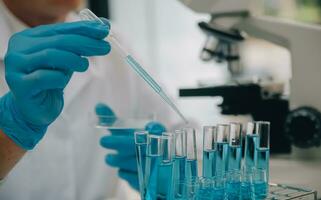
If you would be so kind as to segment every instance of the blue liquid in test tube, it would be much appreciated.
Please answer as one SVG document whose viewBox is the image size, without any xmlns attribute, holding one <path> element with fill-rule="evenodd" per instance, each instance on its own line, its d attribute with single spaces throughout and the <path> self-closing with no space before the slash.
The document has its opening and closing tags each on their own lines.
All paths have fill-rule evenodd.
<svg viewBox="0 0 321 200">
<path fill-rule="evenodd" d="M 174 169 L 173 178 L 174 183 L 173 187 L 175 199 L 181 199 L 184 194 L 185 190 L 184 189 L 184 185 L 182 184 L 186 177 L 186 165 L 187 161 L 186 150 L 187 143 L 186 138 L 186 132 L 182 129 L 178 129 L 180 130 L 177 130 L 173 133 L 163 133 L 163 135 L 167 135 L 172 137 L 173 139 L 174 145 L 174 149 L 173 164 L 174 162 L 173 171 Z"/>
<path fill-rule="evenodd" d="M 255 164 L 255 159 L 256 149 L 258 148 L 259 136 L 256 130 L 256 127 L 255 122 L 249 122 L 247 125 L 246 135 L 245 142 L 245 151 L 244 164 L 245 170 L 249 171 L 254 168 L 255 168 L 256 162 Z"/>
<path fill-rule="evenodd" d="M 255 167 L 255 157 L 259 136 L 255 134 L 251 135 L 246 135 L 245 150 L 245 158 L 244 163 L 245 161 L 245 167 L 248 169 L 253 169 L 251 168 Z"/>
<path fill-rule="evenodd" d="M 242 152 L 241 146 L 229 146 L 229 161 L 228 159 L 229 170 L 240 170 L 241 168 Z"/>
<path fill-rule="evenodd" d="M 215 175 L 217 176 L 221 176 L 225 175 L 225 174 L 228 169 L 228 156 L 229 150 L 229 125 L 224 124 L 220 124 L 218 125 L 217 125 L 216 146 L 216 151 L 215 170 Z"/>
<path fill-rule="evenodd" d="M 159 167 L 159 166 L 161 163 L 161 159 L 162 159 L 160 155 L 147 155 L 146 158 L 146 169 L 145 180 L 146 188 L 145 199 L 148 200 L 156 200 L 157 198 L 158 183 L 158 179 L 159 171 L 158 173 Z"/>
<path fill-rule="evenodd" d="M 255 199 L 262 200 L 260 199 L 265 199 L 268 194 L 269 171 L 270 139 L 270 123 L 268 122 L 260 121 L 256 123 L 256 128 L 259 135 L 259 140 L 258 145 L 256 151 L 255 158 L 256 168 L 254 180 L 255 180 L 254 187 L 254 191 Z"/>
<path fill-rule="evenodd" d="M 220 176 L 224 175 L 227 170 L 229 145 L 228 142 L 218 142 L 216 145 L 217 150 L 216 151 L 215 171 L 215 175 L 219 175 Z"/>
<path fill-rule="evenodd" d="M 186 178 L 189 179 L 194 178 L 192 177 L 197 177 L 198 175 L 198 167 L 197 160 L 193 159 L 187 159 L 186 168 Z"/>
<path fill-rule="evenodd" d="M 239 171 L 241 170 L 242 152 L 242 124 L 238 123 L 230 123 L 229 145 L 229 149 L 228 166 L 228 171 Z"/>
<path fill-rule="evenodd" d="M 186 156 L 182 157 L 183 156 L 176 156 L 174 160 L 174 193 L 175 199 L 181 199 L 184 194 L 185 190 L 182 184 L 178 184 L 178 183 L 182 183 L 185 180 L 186 176 L 186 165 L 187 163 Z"/>
<path fill-rule="evenodd" d="M 173 195 L 172 197 L 173 191 L 173 186 L 174 182 L 173 177 L 173 170 L 174 164 L 173 166 L 173 161 L 169 161 L 171 162 L 161 162 L 160 166 L 159 164 L 157 183 L 158 181 L 156 193 L 157 195 L 155 200 L 173 200 Z"/>
<path fill-rule="evenodd" d="M 216 167 L 215 163 L 216 159 L 216 150 L 204 150 L 203 153 L 203 176 L 209 178 L 215 176 L 215 171 Z"/>
<path fill-rule="evenodd" d="M 146 131 L 138 131 L 136 132 L 135 133 L 135 143 L 136 157 L 138 174 L 139 186 L 140 193 L 142 200 L 145 196 L 145 192 L 146 188 L 145 183 L 146 161 L 146 157 L 148 140 L 147 138 L 148 136 L 148 132 Z"/>
<path fill-rule="evenodd" d="M 269 181 L 269 172 L 270 144 L 270 123 L 265 121 L 260 121 L 256 123 L 257 129 L 256 127 L 259 137 L 259 139 L 258 144 L 256 150 L 255 159 L 256 169 L 265 170 L 266 170 L 267 177 L 267 181 Z"/>
<path fill-rule="evenodd" d="M 194 128 L 185 128 L 182 130 L 184 130 L 186 134 L 187 146 L 187 152 L 186 171 L 186 180 L 189 181 L 198 177 L 198 172 L 197 153 L 197 147 L 196 136 L 196 132 Z"/>
<path fill-rule="evenodd" d="M 215 144 L 217 131 L 216 126 L 205 126 L 203 129 L 203 173 L 202 171 L 203 177 L 210 178 L 214 176 L 215 176 L 216 164 L 215 166 L 216 158 L 216 148 Z"/>
<path fill-rule="evenodd" d="M 261 169 L 265 169 L 267 171 L 267 175 L 270 175 L 268 174 L 269 170 L 269 159 L 270 155 L 269 157 L 270 152 L 268 148 L 260 148 L 256 149 L 256 154 L 255 158 L 256 162 L 256 168 Z"/>
<path fill-rule="evenodd" d="M 145 177 L 146 192 L 144 200 L 172 200 L 173 196 L 172 188 L 173 180 L 173 162 L 172 158 L 173 154 L 173 144 L 171 136 L 164 136 L 148 135 L 148 141 L 146 163 L 146 170 Z"/>
</svg>

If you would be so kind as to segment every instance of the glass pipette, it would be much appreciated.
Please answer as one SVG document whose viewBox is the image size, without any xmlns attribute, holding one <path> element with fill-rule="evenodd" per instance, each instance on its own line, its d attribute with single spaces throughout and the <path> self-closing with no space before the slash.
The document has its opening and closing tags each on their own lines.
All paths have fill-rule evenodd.
<svg viewBox="0 0 321 200">
<path fill-rule="evenodd" d="M 147 84 L 151 87 L 152 87 L 155 92 L 159 94 L 162 99 L 183 119 L 185 123 L 188 123 L 187 119 L 184 116 L 172 101 L 162 89 L 158 83 L 152 78 L 136 60 L 125 50 L 119 42 L 114 36 L 114 34 L 110 31 L 109 35 L 107 38 L 112 44 L 116 45 L 118 49 L 120 54 L 126 61 Z M 104 22 L 91 11 L 88 9 L 82 9 L 79 14 L 81 19 L 84 20 L 94 20 L 104 24 Z"/>
</svg>

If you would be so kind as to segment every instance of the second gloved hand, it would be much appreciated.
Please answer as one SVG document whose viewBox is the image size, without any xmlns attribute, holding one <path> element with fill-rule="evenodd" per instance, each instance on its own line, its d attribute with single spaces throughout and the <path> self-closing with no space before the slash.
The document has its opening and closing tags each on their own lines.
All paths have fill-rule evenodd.
<svg viewBox="0 0 321 200">
<path fill-rule="evenodd" d="M 26 150 L 33 149 L 44 135 L 48 126 L 58 117 L 62 110 L 64 105 L 63 94 L 64 89 L 71 78 L 73 72 L 82 72 L 86 71 L 89 65 L 87 58 L 84 57 L 107 54 L 110 50 L 110 45 L 103 40 L 108 34 L 109 30 L 109 24 L 103 25 L 97 22 L 84 22 L 64 23 L 58 24 L 41 26 L 33 28 L 14 34 L 10 39 L 7 53 L 5 57 L 5 75 L 10 91 L 0 99 L 0 129 L 18 145 Z"/>
<path fill-rule="evenodd" d="M 139 190 L 138 176 L 136 158 L 134 135 L 135 129 L 120 129 L 116 130 L 110 130 L 111 135 L 105 136 L 101 138 L 100 143 L 104 148 L 117 151 L 113 154 L 107 154 L 105 158 L 105 163 L 113 167 L 118 168 L 118 172 L 120 177 L 128 182 L 135 190 Z M 159 135 L 165 131 L 165 127 L 161 124 L 157 122 L 150 122 L 145 126 L 145 130 L 152 134 Z M 112 110 L 109 107 L 105 106 L 107 112 L 103 112 L 104 109 L 102 104 L 98 104 L 96 108 L 96 112 L 100 113 L 104 113 L 108 112 L 111 114 L 113 114 Z"/>
</svg>

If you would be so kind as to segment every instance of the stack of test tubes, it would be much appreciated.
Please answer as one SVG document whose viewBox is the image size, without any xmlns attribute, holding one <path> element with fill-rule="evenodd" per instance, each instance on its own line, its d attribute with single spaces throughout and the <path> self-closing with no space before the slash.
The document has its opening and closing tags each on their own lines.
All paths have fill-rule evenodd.
<svg viewBox="0 0 321 200">
<path fill-rule="evenodd" d="M 145 131 L 141 131 L 135 132 L 135 141 L 137 160 L 139 184 L 140 189 L 141 199 L 146 200 L 160 200 L 189 199 L 186 193 L 193 194 L 196 192 L 196 188 L 192 186 L 187 188 L 187 184 L 198 177 L 197 157 L 196 140 L 196 134 L 194 128 L 185 128 L 172 132 L 166 132 L 161 135 L 162 136 L 149 134 Z"/>
<path fill-rule="evenodd" d="M 245 140 L 245 145 L 242 144 L 242 126 L 240 123 L 220 124 L 213 126 L 205 126 L 203 129 L 203 168 L 202 176 L 198 176 L 198 169 L 196 133 L 193 128 L 185 128 L 171 132 L 164 133 L 160 136 L 155 135 L 151 135 L 144 131 L 135 132 L 135 138 L 139 179 L 140 192 L 142 200 L 234 200 L 259 200 L 264 199 L 268 196 L 269 164 L 269 134 L 270 126 L 269 122 L 250 122 L 247 126 Z M 242 161 L 242 148 L 245 148 L 244 158 Z"/>
</svg>

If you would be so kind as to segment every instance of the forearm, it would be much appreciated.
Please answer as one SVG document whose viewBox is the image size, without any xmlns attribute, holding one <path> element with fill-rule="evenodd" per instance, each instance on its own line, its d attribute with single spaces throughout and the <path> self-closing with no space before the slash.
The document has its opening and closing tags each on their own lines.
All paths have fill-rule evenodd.
<svg viewBox="0 0 321 200">
<path fill-rule="evenodd" d="M 3 179 L 23 156 L 23 155 L 27 152 L 18 146 L 8 137 L 0 130 L 0 180 Z"/>
</svg>

